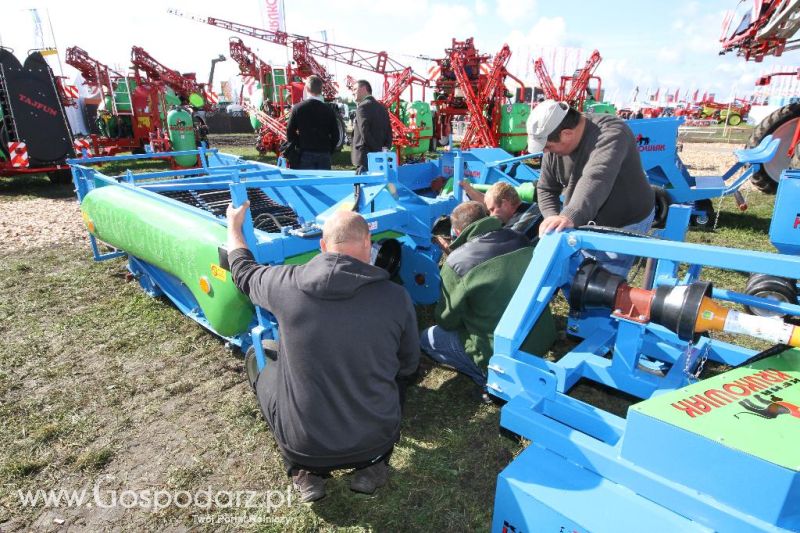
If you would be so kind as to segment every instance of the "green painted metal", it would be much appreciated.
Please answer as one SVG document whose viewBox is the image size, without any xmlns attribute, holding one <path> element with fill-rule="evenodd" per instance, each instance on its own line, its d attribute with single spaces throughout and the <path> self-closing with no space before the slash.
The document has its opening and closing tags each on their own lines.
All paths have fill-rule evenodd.
<svg viewBox="0 0 800 533">
<path fill-rule="evenodd" d="M 169 87 L 165 87 L 164 99 L 168 107 L 173 106 L 180 106 L 182 102 L 181 101 L 180 97 L 176 94 L 174 90 Z M 163 109 L 161 113 L 163 119 Z"/>
<path fill-rule="evenodd" d="M 800 349 L 791 349 L 741 368 L 737 368 L 677 390 L 666 393 L 632 406 L 632 410 L 718 442 L 722 445 L 763 459 L 794 471 L 800 471 L 800 455 L 797 450 L 800 442 Z M 745 403 L 765 410 L 762 417 L 751 411 Z M 772 402 L 769 406 L 760 401 L 759 397 Z"/>
<path fill-rule="evenodd" d="M 193 127 L 193 120 L 191 114 L 182 108 L 170 110 L 167 116 L 167 121 L 168 135 L 174 151 L 196 150 L 196 142 Z M 197 162 L 197 157 L 193 155 L 182 155 L 174 158 L 177 165 L 184 167 L 193 167 Z"/>
<path fill-rule="evenodd" d="M 198 93 L 191 93 L 189 97 L 189 102 L 192 106 L 196 108 L 200 108 L 204 107 L 205 103 L 203 96 Z"/>
<path fill-rule="evenodd" d="M 257 109 L 262 109 L 264 98 L 263 92 L 261 84 L 257 84 L 257 90 L 252 94 L 251 104 Z M 258 132 L 261 127 L 261 124 L 255 114 L 249 114 L 250 123 L 254 130 Z"/>
<path fill-rule="evenodd" d="M 433 113 L 429 103 L 421 101 L 415 101 L 408 105 L 403 102 L 401 108 L 401 119 L 406 125 L 418 127 L 420 140 L 418 146 L 409 146 L 404 148 L 402 152 L 403 156 L 417 156 L 425 153 L 429 150 L 430 144 L 430 140 L 433 135 Z"/>
<path fill-rule="evenodd" d="M 226 227 L 207 218 L 147 197 L 123 187 L 109 186 L 95 189 L 87 194 L 81 205 L 84 220 L 94 225 L 94 234 L 98 239 L 147 262 L 180 279 L 191 292 L 212 328 L 221 335 L 230 336 L 245 333 L 254 316 L 254 309 L 248 298 L 234 286 L 230 273 L 219 267 L 218 248 L 226 243 Z M 204 278 L 211 284 L 211 291 L 207 294 L 200 289 L 200 278 Z"/>
<path fill-rule="evenodd" d="M 130 78 L 128 79 L 119 81 L 115 84 L 113 96 L 116 103 L 117 111 L 122 112 L 131 112 L 131 107 L 130 96 L 134 91 L 136 84 L 134 79 Z M 110 113 L 112 110 L 111 103 L 107 98 L 106 103 L 106 108 Z M 128 87 L 126 90 L 126 82 Z"/>
<path fill-rule="evenodd" d="M 511 153 L 517 153 L 521 152 L 527 148 L 527 139 L 526 122 L 530 114 L 530 105 L 523 103 L 505 104 L 501 109 L 499 136 L 499 147 Z"/>
</svg>

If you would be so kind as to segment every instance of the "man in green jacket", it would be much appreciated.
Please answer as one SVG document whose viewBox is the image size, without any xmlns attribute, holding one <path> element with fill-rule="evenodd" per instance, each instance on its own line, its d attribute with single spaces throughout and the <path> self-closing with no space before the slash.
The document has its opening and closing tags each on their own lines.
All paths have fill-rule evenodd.
<svg viewBox="0 0 800 533">
<path fill-rule="evenodd" d="M 441 271 L 441 295 L 435 313 L 436 325 L 422 332 L 420 342 L 422 350 L 435 361 L 452 367 L 468 376 L 480 387 L 483 401 L 490 399 L 485 394 L 487 364 L 493 353 L 493 333 L 531 260 L 533 248 L 525 236 L 504 226 L 498 217 L 489 217 L 482 202 L 470 201 L 458 205 L 451 215 L 452 229 L 456 237 L 450 247 L 451 251 Z M 523 345 L 523 351 L 542 356 L 555 339 L 555 329 L 552 317 L 548 309 L 539 319 Z"/>
</svg>

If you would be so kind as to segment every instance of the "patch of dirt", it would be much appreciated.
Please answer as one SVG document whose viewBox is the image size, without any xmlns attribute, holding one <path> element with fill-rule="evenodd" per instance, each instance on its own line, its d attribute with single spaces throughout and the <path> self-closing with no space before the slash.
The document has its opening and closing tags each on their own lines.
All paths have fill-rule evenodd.
<svg viewBox="0 0 800 533">
<path fill-rule="evenodd" d="M 23 251 L 28 248 L 52 246 L 57 244 L 82 242 L 88 245 L 88 235 L 82 222 L 79 206 L 76 199 L 27 198 L 16 201 L 3 202 L 0 208 L 0 240 L 7 251 Z"/>
</svg>

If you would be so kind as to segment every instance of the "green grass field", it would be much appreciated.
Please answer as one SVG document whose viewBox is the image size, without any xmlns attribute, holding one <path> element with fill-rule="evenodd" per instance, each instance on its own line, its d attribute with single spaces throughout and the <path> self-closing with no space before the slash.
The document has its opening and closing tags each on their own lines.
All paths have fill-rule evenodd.
<svg viewBox="0 0 800 533">
<path fill-rule="evenodd" d="M 86 240 L 0 251 L 0 332 L 0 444 L 0 530 L 126 530 L 393 531 L 482 531 L 490 526 L 496 476 L 523 448 L 524 442 L 498 433 L 499 408 L 476 403 L 470 381 L 448 370 L 436 369 L 408 393 L 402 438 L 391 460 L 391 484 L 370 498 L 348 491 L 346 474 L 338 474 L 328 481 L 328 497 L 310 506 L 293 502 L 275 509 L 217 504 L 208 509 L 172 506 L 158 511 L 90 506 L 48 508 L 21 504 L 18 491 L 58 489 L 91 491 L 96 485 L 106 497 L 114 491 L 249 491 L 286 490 L 288 485 L 275 445 L 246 382 L 240 355 L 227 350 L 221 341 L 184 316 L 166 300 L 147 297 L 136 283 L 127 282 L 124 259 L 94 263 Z M 723 200 L 716 232 L 690 232 L 689 241 L 767 251 L 773 250 L 766 235 L 774 198 L 750 191 L 750 211 L 739 214 L 732 199 Z M 21 200 L 71 197 L 70 188 L 50 186 L 44 177 L 0 181 L 0 207 Z M 592 386 L 581 386 L 578 396 L 624 414 L 625 402 Z M 706 277 L 725 288 L 743 289 L 746 275 L 710 270 Z M 430 309 L 419 309 L 421 326 L 430 321 Z M 253 148 L 222 148 L 253 157 Z M 564 351 L 570 345 L 562 340 L 550 356 Z M 563 325 L 564 303 L 555 306 Z M 346 167 L 346 153 L 336 163 Z M 80 224 L 71 217 L 64 224 Z"/>
</svg>

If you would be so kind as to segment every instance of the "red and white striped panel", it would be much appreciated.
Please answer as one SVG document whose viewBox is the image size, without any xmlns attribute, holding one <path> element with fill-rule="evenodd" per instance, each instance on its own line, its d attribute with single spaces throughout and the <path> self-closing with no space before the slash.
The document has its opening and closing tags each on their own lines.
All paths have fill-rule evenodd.
<svg viewBox="0 0 800 533">
<path fill-rule="evenodd" d="M 11 163 L 13 168 L 27 168 L 29 165 L 29 158 L 27 148 L 25 142 L 9 142 L 8 145 Z"/>
<path fill-rule="evenodd" d="M 218 96 L 215 92 L 211 91 L 204 91 L 204 97 L 206 101 L 213 105 L 218 103 Z"/>
<path fill-rule="evenodd" d="M 252 95 L 255 88 L 255 78 L 251 76 L 244 76 L 242 80 L 245 91 L 247 95 Z"/>
<path fill-rule="evenodd" d="M 87 139 L 75 139 L 73 144 L 75 151 L 79 156 L 83 156 L 85 150 L 87 155 L 90 156 L 92 155 L 91 142 Z"/>
<path fill-rule="evenodd" d="M 79 91 L 77 86 L 73 85 L 64 85 L 64 91 L 67 97 L 74 98 L 78 98 L 79 96 Z"/>
</svg>

